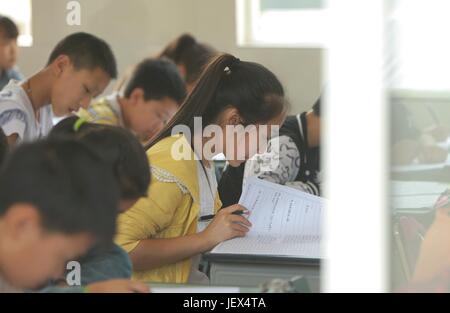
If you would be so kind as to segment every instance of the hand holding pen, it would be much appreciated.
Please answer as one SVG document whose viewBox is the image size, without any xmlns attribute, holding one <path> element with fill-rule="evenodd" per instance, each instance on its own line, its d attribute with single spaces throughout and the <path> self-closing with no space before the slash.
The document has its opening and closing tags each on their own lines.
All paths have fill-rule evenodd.
<svg viewBox="0 0 450 313">
<path fill-rule="evenodd" d="M 244 237 L 250 229 L 252 225 L 244 215 L 248 215 L 250 213 L 247 209 L 240 205 L 236 204 L 220 210 L 215 215 L 210 223 L 201 234 L 207 239 L 211 246 L 214 246 L 223 241 L 237 237 Z"/>
<path fill-rule="evenodd" d="M 450 189 L 446 189 L 440 196 L 436 202 L 434 206 L 435 211 L 436 210 L 443 209 L 450 209 Z"/>
</svg>

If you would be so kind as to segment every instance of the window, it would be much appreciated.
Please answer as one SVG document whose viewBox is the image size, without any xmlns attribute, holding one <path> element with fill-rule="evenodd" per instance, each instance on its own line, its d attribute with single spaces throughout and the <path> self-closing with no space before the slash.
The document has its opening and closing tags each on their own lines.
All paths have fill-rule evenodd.
<svg viewBox="0 0 450 313">
<path fill-rule="evenodd" d="M 393 74 L 391 85 L 396 91 L 410 91 L 433 92 L 443 92 L 450 91 L 450 42 L 448 38 L 448 31 L 450 27 L 450 20 L 447 15 L 450 10 L 450 1 L 446 0 L 391 0 L 390 14 L 388 18 L 389 35 L 388 42 L 390 60 Z"/>
<path fill-rule="evenodd" d="M 32 34 L 31 17 L 31 0 L 0 0 L 0 14 L 5 15 L 12 19 L 17 25 L 19 29 L 20 34 L 18 40 L 18 45 L 23 47 L 27 47 L 32 46 L 33 40 Z"/>
<path fill-rule="evenodd" d="M 264 46 L 323 47 L 326 23 L 325 16 L 326 12 L 325 7 L 325 0 L 236 0 L 237 41 L 239 46 Z"/>
</svg>

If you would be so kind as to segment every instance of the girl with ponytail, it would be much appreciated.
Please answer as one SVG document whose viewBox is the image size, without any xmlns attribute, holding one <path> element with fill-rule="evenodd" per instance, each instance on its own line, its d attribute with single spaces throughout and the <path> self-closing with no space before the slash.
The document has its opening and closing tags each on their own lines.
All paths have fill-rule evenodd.
<svg viewBox="0 0 450 313">
<path fill-rule="evenodd" d="M 199 78 L 205 67 L 217 52 L 214 48 L 207 44 L 199 42 L 190 34 L 182 34 L 167 46 L 159 55 L 160 58 L 167 58 L 175 63 L 178 67 L 179 71 L 185 82 L 187 91 L 190 92 Z"/>
<path fill-rule="evenodd" d="M 140 199 L 136 205 L 119 217 L 116 242 L 128 252 L 133 263 L 135 279 L 145 281 L 179 283 L 198 283 L 207 279 L 197 270 L 199 255 L 211 249 L 220 242 L 237 237 L 244 237 L 252 226 L 247 219 L 248 210 L 237 204 L 219 210 L 222 206 L 218 194 L 212 157 L 223 152 L 231 166 L 238 166 L 262 148 L 273 132 L 284 120 L 287 108 L 282 85 L 273 73 L 261 65 L 242 61 L 229 54 L 223 54 L 212 60 L 203 73 L 198 82 L 173 119 L 146 145 L 152 176 L 148 196 Z M 229 129 L 239 129 L 230 135 Z"/>
</svg>

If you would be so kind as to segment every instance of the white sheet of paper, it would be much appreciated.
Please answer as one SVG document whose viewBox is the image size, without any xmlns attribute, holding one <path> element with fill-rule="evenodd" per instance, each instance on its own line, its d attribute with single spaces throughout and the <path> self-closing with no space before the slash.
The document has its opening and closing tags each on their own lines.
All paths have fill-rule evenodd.
<svg viewBox="0 0 450 313">
<path fill-rule="evenodd" d="M 240 288 L 236 287 L 215 287 L 211 286 L 205 287 L 196 287 L 183 286 L 179 287 L 159 287 L 151 288 L 151 293 L 184 293 L 188 294 L 193 293 L 240 293 Z"/>
<path fill-rule="evenodd" d="M 438 199 L 439 195 L 419 195 L 415 196 L 400 196 L 391 198 L 391 204 L 392 208 L 397 209 L 425 209 L 432 208 Z"/>
<path fill-rule="evenodd" d="M 414 195 L 412 196 L 421 195 L 432 195 L 437 194 L 439 195 L 445 191 L 449 186 L 445 184 L 433 182 L 411 181 L 391 181 L 391 185 L 390 192 L 391 196 L 396 197 L 394 196 L 399 196 Z"/>
<path fill-rule="evenodd" d="M 320 258 L 321 227 L 322 217 L 324 210 L 324 199 L 303 192 L 295 189 L 261 180 L 255 177 L 250 177 L 246 183 L 239 202 L 251 212 L 249 219 L 253 226 L 245 238 L 237 238 L 221 243 L 213 249 L 211 253 L 219 253 L 286 256 L 309 258 Z"/>
<path fill-rule="evenodd" d="M 418 160 L 413 161 L 413 163 L 408 165 L 392 166 L 391 169 L 392 172 L 398 172 L 396 173 L 407 172 L 421 171 L 432 170 L 442 169 L 449 166 L 450 166 L 450 153 L 445 161 L 440 163 L 421 164 Z"/>
<path fill-rule="evenodd" d="M 410 181 L 391 181 L 390 198 L 390 203 L 392 208 L 397 210 L 420 209 L 432 209 L 438 198 L 449 186 L 445 184 L 432 182 Z"/>
</svg>

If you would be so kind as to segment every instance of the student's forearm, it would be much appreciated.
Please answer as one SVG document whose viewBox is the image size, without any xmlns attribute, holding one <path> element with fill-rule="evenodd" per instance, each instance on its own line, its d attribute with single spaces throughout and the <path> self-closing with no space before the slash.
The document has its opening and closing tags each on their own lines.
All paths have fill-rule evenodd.
<svg viewBox="0 0 450 313">
<path fill-rule="evenodd" d="M 134 270 L 141 271 L 149 270 L 160 267 L 164 265 L 173 264 L 206 251 L 214 247 L 215 244 L 206 239 L 202 233 L 190 235 L 175 238 L 165 239 L 149 239 L 141 240 L 137 247 L 129 254 L 132 261 Z"/>
<path fill-rule="evenodd" d="M 7 141 L 9 146 L 11 147 L 15 145 L 18 139 L 18 135 L 15 133 L 9 136 L 7 136 Z"/>
</svg>

